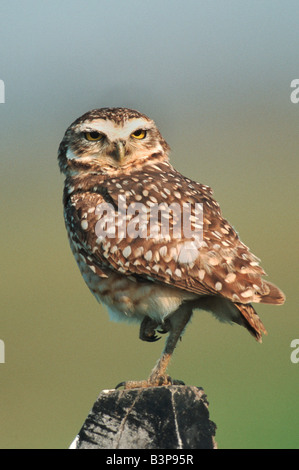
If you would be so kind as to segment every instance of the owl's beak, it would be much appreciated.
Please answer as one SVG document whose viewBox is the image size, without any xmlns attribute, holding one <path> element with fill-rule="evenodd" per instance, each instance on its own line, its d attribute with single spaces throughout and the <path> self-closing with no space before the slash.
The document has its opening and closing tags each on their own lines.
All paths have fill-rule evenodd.
<svg viewBox="0 0 299 470">
<path fill-rule="evenodd" d="M 120 163 L 124 160 L 125 156 L 125 145 L 123 141 L 117 140 L 114 144 L 114 151 L 115 159 Z"/>
</svg>

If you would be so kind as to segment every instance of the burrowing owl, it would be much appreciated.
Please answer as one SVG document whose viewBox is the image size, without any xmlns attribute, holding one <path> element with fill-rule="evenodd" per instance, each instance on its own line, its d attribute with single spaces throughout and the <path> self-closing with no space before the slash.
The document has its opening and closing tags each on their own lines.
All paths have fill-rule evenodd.
<svg viewBox="0 0 299 470">
<path fill-rule="evenodd" d="M 106 305 L 112 320 L 140 322 L 140 339 L 151 342 L 159 339 L 156 331 L 169 334 L 161 357 L 147 380 L 139 382 L 126 382 L 124 387 L 151 386 L 171 383 L 165 370 L 176 345 L 195 308 L 209 311 L 222 321 L 242 325 L 260 342 L 265 328 L 250 302 L 277 304 L 284 303 L 284 294 L 275 286 L 262 278 L 265 273 L 259 265 L 259 261 L 240 240 L 232 226 L 223 218 L 218 204 L 214 199 L 210 188 L 183 176 L 170 165 L 168 156 L 169 147 L 153 121 L 138 111 L 124 108 L 102 108 L 88 112 L 73 122 L 67 130 L 60 145 L 58 157 L 60 169 L 66 176 L 63 201 L 65 221 L 71 248 L 85 282 L 98 301 Z"/>
</svg>

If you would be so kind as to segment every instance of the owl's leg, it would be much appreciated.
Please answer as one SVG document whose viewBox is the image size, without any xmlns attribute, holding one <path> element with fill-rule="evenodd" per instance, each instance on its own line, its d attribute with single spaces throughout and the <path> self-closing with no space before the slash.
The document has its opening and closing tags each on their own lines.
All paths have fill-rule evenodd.
<svg viewBox="0 0 299 470">
<path fill-rule="evenodd" d="M 166 341 L 165 347 L 161 356 L 159 360 L 153 370 L 148 380 L 149 383 L 153 385 L 168 385 L 175 382 L 180 383 L 180 381 L 173 381 L 166 373 L 167 368 L 177 343 L 181 336 L 186 326 L 189 321 L 192 314 L 192 310 L 183 308 L 178 310 L 169 318 L 170 324 L 169 335 Z"/>
<path fill-rule="evenodd" d="M 165 385 L 178 384 L 183 382 L 177 381 L 173 381 L 166 373 L 167 368 L 175 348 L 192 314 L 191 308 L 181 307 L 170 317 L 168 325 L 169 329 L 169 335 L 166 341 L 165 347 L 161 356 L 148 379 L 143 381 L 133 381 L 123 382 L 116 387 L 124 386 L 125 389 L 138 388 L 142 388 Z"/>
</svg>

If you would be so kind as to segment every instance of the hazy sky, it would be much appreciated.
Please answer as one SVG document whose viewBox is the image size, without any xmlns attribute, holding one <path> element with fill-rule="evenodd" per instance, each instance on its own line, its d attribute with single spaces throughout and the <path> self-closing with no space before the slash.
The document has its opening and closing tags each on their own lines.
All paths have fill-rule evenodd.
<svg viewBox="0 0 299 470">
<path fill-rule="evenodd" d="M 148 1 L 126 0 L 89 0 L 85 2 L 74 0 L 45 1 L 31 0 L 1 1 L 0 64 L 1 79 L 5 80 L 7 108 L 12 107 L 20 113 L 19 119 L 29 117 L 38 120 L 47 113 L 50 119 L 62 114 L 68 116 L 79 107 L 132 104 L 147 107 L 151 110 L 158 108 L 158 113 L 166 116 L 184 107 L 195 110 L 205 99 L 213 107 L 222 100 L 247 99 L 251 89 L 267 91 L 278 88 L 282 82 L 296 77 L 298 66 L 298 31 L 299 5 L 297 0 L 244 0 L 185 0 L 154 0 Z M 16 116 L 6 109 L 6 118 L 16 121 Z M 165 111 L 159 109 L 160 105 L 166 107 Z M 0 110 L 3 117 L 4 107 Z"/>
<path fill-rule="evenodd" d="M 289 102 L 289 83 L 298 75 L 298 33 L 299 5 L 297 0 L 252 0 L 248 1 L 230 0 L 162 0 L 141 1 L 133 0 L 89 0 L 84 2 L 75 0 L 44 1 L 32 0 L 1 1 L 0 59 L 0 77 L 5 83 L 5 104 L 0 105 L 0 134 L 3 151 L 12 152 L 11 141 L 15 142 L 14 151 L 34 149 L 42 134 L 45 148 L 61 137 L 65 127 L 79 115 L 91 108 L 106 106 L 127 106 L 139 109 L 163 124 L 165 132 L 171 136 L 174 123 L 179 128 L 189 123 L 203 122 L 209 113 L 226 115 L 236 107 L 250 107 L 254 101 L 261 104 L 278 104 Z M 12 164 L 9 157 L 4 159 L 5 164 Z M 15 143 L 16 131 L 19 137 Z"/>
</svg>

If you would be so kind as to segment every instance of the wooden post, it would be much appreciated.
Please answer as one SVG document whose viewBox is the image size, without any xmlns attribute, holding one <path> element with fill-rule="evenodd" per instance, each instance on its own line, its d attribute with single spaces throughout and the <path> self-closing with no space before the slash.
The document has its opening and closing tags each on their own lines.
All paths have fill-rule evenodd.
<svg viewBox="0 0 299 470">
<path fill-rule="evenodd" d="M 78 435 L 70 447 L 76 449 L 216 449 L 217 445 L 214 439 L 216 425 L 209 419 L 208 404 L 206 397 L 202 388 L 180 385 L 122 390 L 106 390 L 101 392 Z"/>
</svg>

